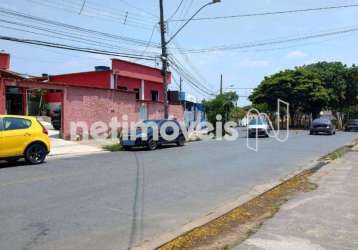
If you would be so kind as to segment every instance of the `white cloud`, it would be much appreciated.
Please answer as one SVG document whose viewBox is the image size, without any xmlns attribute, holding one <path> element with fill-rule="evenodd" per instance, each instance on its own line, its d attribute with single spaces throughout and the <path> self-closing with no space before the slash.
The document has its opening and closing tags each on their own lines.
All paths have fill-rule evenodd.
<svg viewBox="0 0 358 250">
<path fill-rule="evenodd" d="M 287 57 L 292 58 L 300 58 L 309 56 L 304 52 L 299 50 L 298 50 L 294 50 L 296 51 L 292 51 L 288 53 Z"/>
</svg>

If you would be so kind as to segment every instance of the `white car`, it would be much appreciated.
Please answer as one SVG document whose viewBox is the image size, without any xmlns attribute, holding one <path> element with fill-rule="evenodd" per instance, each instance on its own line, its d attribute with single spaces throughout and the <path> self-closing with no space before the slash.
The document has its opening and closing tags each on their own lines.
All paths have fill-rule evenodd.
<svg viewBox="0 0 358 250">
<path fill-rule="evenodd" d="M 255 117 L 250 120 L 248 125 L 247 127 L 248 133 L 247 131 L 249 139 L 250 138 L 253 138 L 262 136 L 265 137 L 269 137 L 270 126 L 266 118 L 262 117 Z"/>
</svg>

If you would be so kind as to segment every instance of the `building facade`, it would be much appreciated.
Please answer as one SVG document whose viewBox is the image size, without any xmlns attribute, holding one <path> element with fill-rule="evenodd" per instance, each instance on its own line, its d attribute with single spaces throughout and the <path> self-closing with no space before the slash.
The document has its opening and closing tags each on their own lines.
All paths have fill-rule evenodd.
<svg viewBox="0 0 358 250">
<path fill-rule="evenodd" d="M 125 115 L 130 123 L 148 119 L 160 119 L 164 117 L 164 90 L 161 73 L 159 69 L 117 59 L 112 59 L 112 67 L 97 66 L 93 71 L 72 73 L 57 75 L 43 75 L 39 77 L 28 77 L 10 70 L 10 54 L 0 54 L 0 114 L 39 115 L 44 115 L 41 108 L 44 102 L 47 109 L 60 108 L 62 113 L 62 133 L 64 138 L 69 138 L 71 131 L 71 123 L 84 122 L 90 125 L 99 121 L 108 123 L 114 118 L 121 121 Z M 169 110 L 170 116 L 182 122 L 184 115 L 182 105 L 170 105 Z M 167 81 L 170 85 L 171 76 L 169 72 Z M 76 131 L 80 135 L 84 131 Z"/>
</svg>

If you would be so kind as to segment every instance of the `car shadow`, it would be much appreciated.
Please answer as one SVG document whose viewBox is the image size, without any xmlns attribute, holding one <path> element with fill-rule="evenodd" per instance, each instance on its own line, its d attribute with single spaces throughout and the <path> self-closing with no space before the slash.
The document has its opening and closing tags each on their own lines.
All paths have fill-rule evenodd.
<svg viewBox="0 0 358 250">
<path fill-rule="evenodd" d="M 9 163 L 5 161 L 1 161 L 0 159 L 0 169 L 9 168 L 17 167 L 26 166 L 30 165 L 30 164 L 23 160 L 19 160 L 19 161 L 13 163 Z"/>
<path fill-rule="evenodd" d="M 179 147 L 178 146 L 174 144 L 172 145 L 173 144 L 169 144 L 167 145 L 162 145 L 158 147 L 156 148 L 158 149 L 153 150 L 154 151 L 163 150 L 171 148 L 181 148 Z M 151 150 L 150 150 L 145 147 L 134 147 L 128 150 L 124 150 L 126 151 L 129 152 L 134 152 L 147 151 L 151 151 Z"/>
</svg>

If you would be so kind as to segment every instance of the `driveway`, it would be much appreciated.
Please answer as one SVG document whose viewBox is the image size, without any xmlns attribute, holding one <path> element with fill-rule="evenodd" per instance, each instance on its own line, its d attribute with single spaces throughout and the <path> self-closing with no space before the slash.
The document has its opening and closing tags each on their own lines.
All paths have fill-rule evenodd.
<svg viewBox="0 0 358 250">
<path fill-rule="evenodd" d="M 271 182 L 294 171 L 315 159 L 357 138 L 358 134 L 350 133 L 339 133 L 335 136 L 310 136 L 305 132 L 298 132 L 293 134 L 287 142 L 280 143 L 273 139 L 259 139 L 259 152 L 246 149 L 246 139 L 242 138 L 232 142 L 222 141 L 194 142 L 180 148 L 170 147 L 151 152 L 147 151 L 123 152 L 93 155 L 81 157 L 52 160 L 41 166 L 21 166 L 0 169 L 0 196 L 2 201 L 0 205 L 0 249 L 14 250 L 19 249 L 67 249 L 82 250 L 96 249 L 107 250 L 128 249 L 141 243 L 155 239 L 163 233 L 172 231 L 193 220 L 209 213 L 221 205 L 236 199 L 256 186 Z"/>
<path fill-rule="evenodd" d="M 60 138 L 60 132 L 54 129 L 51 123 L 41 120 L 41 122 L 48 131 L 51 140 L 52 148 L 48 158 L 70 157 L 104 152 L 100 145 L 97 145 L 89 143 L 86 144 L 73 141 L 64 140 Z"/>
</svg>

